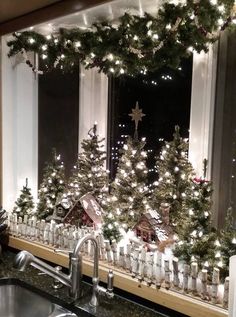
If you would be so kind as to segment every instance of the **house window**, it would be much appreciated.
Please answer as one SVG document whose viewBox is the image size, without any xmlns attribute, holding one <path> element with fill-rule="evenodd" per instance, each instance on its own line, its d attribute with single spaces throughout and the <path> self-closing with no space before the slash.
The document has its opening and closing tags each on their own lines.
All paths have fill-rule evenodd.
<svg viewBox="0 0 236 317">
<path fill-rule="evenodd" d="M 38 175 L 39 185 L 43 175 L 43 169 L 45 166 L 45 162 L 50 161 L 51 157 L 52 148 L 56 148 L 58 154 L 61 154 L 65 167 L 66 176 L 68 177 L 77 158 L 78 149 L 79 101 L 79 68 L 75 68 L 71 73 L 62 73 L 61 71 L 55 70 L 39 77 L 38 84 Z"/>
<path fill-rule="evenodd" d="M 192 71 L 192 58 L 183 60 L 181 65 L 176 71 L 165 67 L 147 76 L 131 77 L 110 78 L 109 85 L 109 122 L 108 147 L 109 151 L 108 155 L 109 161 L 108 163 L 110 168 L 112 178 L 114 178 L 119 158 L 119 149 L 122 147 L 127 135 L 133 136 L 134 132 L 134 125 L 129 115 L 137 100 L 140 107 L 146 115 L 139 124 L 139 137 L 146 137 L 146 149 L 150 150 L 150 155 L 149 167 L 151 168 L 154 163 L 154 156 L 158 154 L 160 149 L 163 144 L 162 140 L 170 141 L 173 137 L 174 129 L 175 125 L 179 125 L 182 137 L 188 137 L 191 97 Z"/>
</svg>

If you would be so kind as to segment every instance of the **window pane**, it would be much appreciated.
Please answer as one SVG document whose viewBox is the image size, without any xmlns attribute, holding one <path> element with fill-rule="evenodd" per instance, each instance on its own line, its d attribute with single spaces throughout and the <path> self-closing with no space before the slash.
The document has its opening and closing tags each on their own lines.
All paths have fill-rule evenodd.
<svg viewBox="0 0 236 317">
<path fill-rule="evenodd" d="M 39 184 L 41 181 L 45 162 L 50 160 L 52 147 L 56 148 L 58 154 L 61 154 L 66 168 L 67 177 L 68 177 L 77 157 L 78 149 L 78 133 L 79 111 L 79 69 L 75 69 L 73 72 L 64 74 L 56 69 L 51 72 L 39 77 L 39 88 L 38 92 L 39 104 L 38 141 L 38 156 L 39 178 Z"/>
<path fill-rule="evenodd" d="M 139 137 L 146 137 L 147 144 L 146 149 L 153 150 L 149 164 L 150 168 L 154 162 L 154 154 L 157 155 L 163 143 L 159 142 L 159 138 L 169 141 L 171 140 L 174 132 L 174 126 L 179 124 L 182 137 L 188 137 L 191 96 L 192 68 L 192 58 L 183 61 L 179 70 L 173 70 L 164 68 L 148 76 L 141 75 L 136 78 L 130 77 L 110 78 L 109 87 L 109 147 L 110 151 L 108 156 L 110 160 L 109 165 L 111 172 L 111 176 L 114 177 L 116 168 L 118 161 L 118 150 L 122 145 L 125 140 L 125 135 L 134 135 L 134 124 L 128 115 L 135 106 L 137 100 L 140 107 L 146 115 L 139 124 Z"/>
</svg>

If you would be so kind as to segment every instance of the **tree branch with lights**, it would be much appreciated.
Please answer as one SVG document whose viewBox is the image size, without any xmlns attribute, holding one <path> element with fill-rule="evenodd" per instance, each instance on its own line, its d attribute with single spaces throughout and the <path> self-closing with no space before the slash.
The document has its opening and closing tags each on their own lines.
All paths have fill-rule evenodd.
<svg viewBox="0 0 236 317">
<path fill-rule="evenodd" d="M 163 3 L 155 17 L 147 13 L 142 16 L 131 15 L 126 13 L 115 23 L 105 21 L 93 24 L 91 28 L 86 30 L 79 29 L 61 29 L 57 32 L 45 36 L 33 31 L 17 32 L 13 34 L 14 38 L 7 43 L 10 48 L 9 57 L 21 53 L 33 71 L 41 73 L 50 71 L 55 68 L 65 71 L 70 69 L 76 65 L 83 64 L 87 68 L 97 67 L 102 72 L 106 74 L 113 74 L 117 76 L 125 74 L 131 75 L 144 74 L 149 71 L 154 71 L 165 65 L 170 67 L 177 68 L 182 58 L 189 56 L 193 50 L 199 52 L 208 50 L 208 45 L 216 41 L 221 31 L 236 21 L 233 10 L 234 0 L 189 0 L 184 3 Z M 36 52 L 42 60 L 40 71 L 33 65 L 27 56 L 27 52 Z"/>
</svg>

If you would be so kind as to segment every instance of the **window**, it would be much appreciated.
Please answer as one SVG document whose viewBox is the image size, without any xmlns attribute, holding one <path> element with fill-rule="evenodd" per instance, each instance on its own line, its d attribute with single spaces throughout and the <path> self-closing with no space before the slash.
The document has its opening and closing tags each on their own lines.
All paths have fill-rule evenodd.
<svg viewBox="0 0 236 317">
<path fill-rule="evenodd" d="M 129 115 L 137 100 L 139 102 L 139 106 L 146 115 L 139 124 L 139 137 L 146 137 L 146 149 L 151 150 L 150 155 L 149 168 L 154 164 L 154 156 L 158 154 L 163 143 L 159 142 L 162 139 L 169 141 L 172 139 L 175 125 L 179 125 L 182 137 L 188 137 L 191 97 L 192 73 L 192 57 L 183 61 L 181 67 L 177 70 L 172 70 L 167 68 L 163 68 L 148 76 L 141 76 L 136 78 L 130 77 L 110 78 L 109 87 L 109 127 L 108 131 L 109 139 L 108 148 L 109 165 L 112 177 L 114 178 L 119 156 L 118 151 L 122 146 L 126 136 L 129 135 L 133 136 L 134 132 L 134 125 Z"/>
<path fill-rule="evenodd" d="M 45 162 L 49 161 L 51 157 L 52 148 L 56 148 L 58 154 L 62 154 L 62 159 L 65 165 L 65 171 L 68 177 L 77 158 L 78 149 L 79 101 L 79 68 L 73 70 L 73 72 L 64 74 L 58 70 L 54 70 L 50 73 L 39 76 L 38 87 L 38 107 L 39 111 L 38 118 L 38 163 L 39 185 L 42 179 Z"/>
</svg>

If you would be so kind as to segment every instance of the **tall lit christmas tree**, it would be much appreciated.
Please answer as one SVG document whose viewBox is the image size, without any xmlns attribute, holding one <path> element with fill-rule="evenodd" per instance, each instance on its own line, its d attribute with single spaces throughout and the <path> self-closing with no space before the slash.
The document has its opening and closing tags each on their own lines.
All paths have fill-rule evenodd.
<svg viewBox="0 0 236 317">
<path fill-rule="evenodd" d="M 106 153 L 104 150 L 104 139 L 100 139 L 97 133 L 97 124 L 95 123 L 92 129 L 89 130 L 88 134 L 88 138 L 83 140 L 81 144 L 82 152 L 78 156 L 77 163 L 76 161 L 71 179 L 69 180 L 68 191 L 68 195 L 74 200 L 76 200 L 85 194 L 91 192 L 99 204 L 103 205 L 106 201 L 105 200 L 108 193 L 108 173 L 105 166 L 106 162 Z"/>
<path fill-rule="evenodd" d="M 157 210 L 159 209 L 161 203 L 168 203 L 170 206 L 170 221 L 172 225 L 174 225 L 177 232 L 183 221 L 186 215 L 186 208 L 185 203 L 187 192 L 189 192 L 191 188 L 191 184 L 190 179 L 193 178 L 193 169 L 188 159 L 188 141 L 180 136 L 179 127 L 176 126 L 172 142 L 166 142 L 161 151 L 160 156 L 157 160 L 156 165 L 156 169 L 159 176 L 158 180 L 154 184 L 155 186 L 152 199 L 153 203 L 153 208 Z"/>
<path fill-rule="evenodd" d="M 23 217 L 26 215 L 32 214 L 34 207 L 33 197 L 31 193 L 31 189 L 28 186 L 28 180 L 26 177 L 26 183 L 22 190 L 21 189 L 21 193 L 19 197 L 15 203 L 15 207 L 13 208 L 13 212 L 17 213 L 18 216 Z"/>
<path fill-rule="evenodd" d="M 54 207 L 59 198 L 63 193 L 65 189 L 65 181 L 64 166 L 60 156 L 61 155 L 57 155 L 56 151 L 54 148 L 52 151 L 52 157 L 51 161 L 46 166 L 44 170 L 43 180 L 40 187 L 38 194 L 37 215 L 38 219 L 44 219 L 48 216 L 53 214 Z"/>
<path fill-rule="evenodd" d="M 218 254 L 215 253 L 216 249 L 216 234 L 212 227 L 211 211 L 212 199 L 212 183 L 206 180 L 194 178 L 192 181 L 192 189 L 187 196 L 186 203 L 188 210 L 188 214 L 182 225 L 178 235 L 179 240 L 176 245 L 174 251 L 174 255 L 180 259 L 185 261 L 188 263 L 194 261 L 198 262 L 200 267 L 213 267 L 216 263 Z"/>
<path fill-rule="evenodd" d="M 120 223 L 123 228 L 127 230 L 135 225 L 143 213 L 145 213 L 149 207 L 147 202 L 148 188 L 146 184 L 148 171 L 146 165 L 146 159 L 147 155 L 144 149 L 145 143 L 145 139 L 139 140 L 138 137 L 138 123 L 144 115 L 138 105 L 138 102 L 130 115 L 135 123 L 135 129 L 134 138 L 128 137 L 126 142 L 121 150 L 121 157 L 118 164 L 117 173 L 115 179 L 111 185 L 111 194 L 108 201 L 108 206 L 107 221 L 105 220 L 104 228 L 111 234 L 115 235 L 115 231 L 117 232 L 118 225 L 112 225 L 115 224 Z"/>
</svg>

